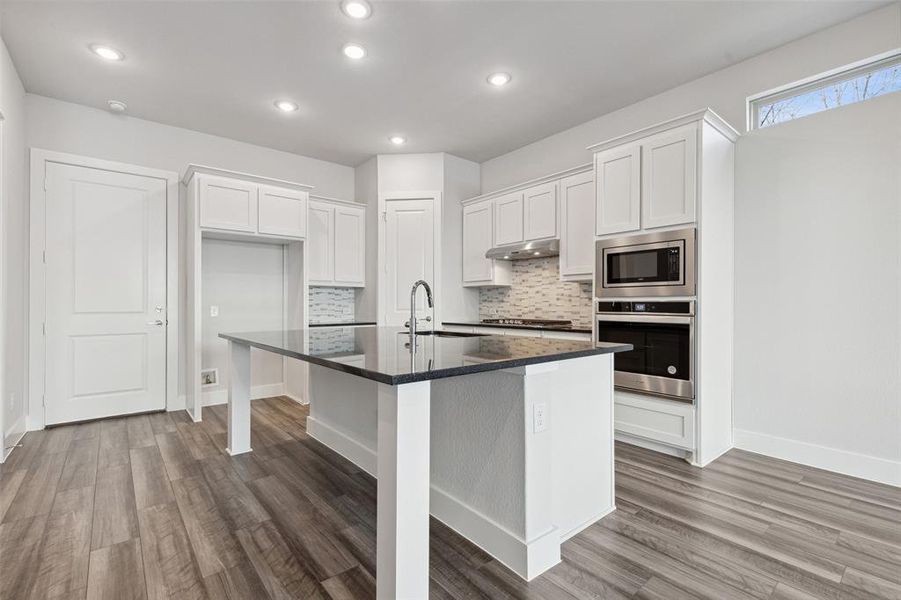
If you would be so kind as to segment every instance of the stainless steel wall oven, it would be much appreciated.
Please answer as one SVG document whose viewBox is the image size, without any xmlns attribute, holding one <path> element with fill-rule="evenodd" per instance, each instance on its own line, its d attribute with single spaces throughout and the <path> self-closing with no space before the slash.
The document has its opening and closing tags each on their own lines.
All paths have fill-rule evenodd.
<svg viewBox="0 0 901 600">
<path fill-rule="evenodd" d="M 616 342 L 633 344 L 634 350 L 616 354 L 614 360 L 614 385 L 619 388 L 671 397 L 691 403 L 695 396 L 695 301 L 598 301 L 596 305 L 595 342 Z"/>
</svg>

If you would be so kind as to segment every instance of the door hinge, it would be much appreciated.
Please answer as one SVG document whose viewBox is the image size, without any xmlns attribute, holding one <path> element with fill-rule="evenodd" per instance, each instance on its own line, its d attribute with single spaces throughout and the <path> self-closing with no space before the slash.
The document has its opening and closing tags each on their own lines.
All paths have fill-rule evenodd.
<svg viewBox="0 0 901 600">
<path fill-rule="evenodd" d="M 43 190 L 46 192 L 48 189 L 48 181 L 46 177 L 45 177 L 43 181 Z"/>
<path fill-rule="evenodd" d="M 383 211 L 382 216 L 383 220 L 387 222 L 387 211 Z"/>
<path fill-rule="evenodd" d="M 42 334 L 45 335 L 46 335 L 46 324 L 44 321 L 42 324 Z"/>
<path fill-rule="evenodd" d="M 47 262 L 46 255 L 46 250 L 43 250 L 42 253 L 42 261 L 45 266 Z"/>
</svg>

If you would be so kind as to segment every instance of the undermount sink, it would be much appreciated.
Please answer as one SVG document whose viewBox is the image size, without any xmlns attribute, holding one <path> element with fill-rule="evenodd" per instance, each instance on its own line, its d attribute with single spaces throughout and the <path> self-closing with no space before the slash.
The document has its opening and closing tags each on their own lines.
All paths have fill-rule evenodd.
<svg viewBox="0 0 901 600">
<path fill-rule="evenodd" d="M 426 335 L 440 337 L 481 337 L 487 334 L 463 332 L 435 330 L 426 330 L 424 331 L 417 331 L 415 335 Z M 409 335 L 409 332 L 398 332 L 402 335 Z"/>
</svg>

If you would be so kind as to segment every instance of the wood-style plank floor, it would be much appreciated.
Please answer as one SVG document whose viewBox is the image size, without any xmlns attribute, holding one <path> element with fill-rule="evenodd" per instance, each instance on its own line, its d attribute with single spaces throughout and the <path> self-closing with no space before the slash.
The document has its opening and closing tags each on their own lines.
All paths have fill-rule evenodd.
<svg viewBox="0 0 901 600">
<path fill-rule="evenodd" d="M 253 402 L 252 455 L 226 457 L 224 406 L 205 409 L 203 424 L 192 424 L 183 413 L 142 415 L 30 432 L 0 471 L 0 598 L 219 599 L 355 599 L 374 597 L 376 481 L 305 434 L 306 408 L 282 398 Z M 625 445 L 617 445 L 617 511 L 564 544 L 562 563 L 528 584 L 439 522 L 431 522 L 431 598 L 652 599 L 901 599 L 901 490 L 734 450 L 702 471 L 681 461 Z"/>
</svg>

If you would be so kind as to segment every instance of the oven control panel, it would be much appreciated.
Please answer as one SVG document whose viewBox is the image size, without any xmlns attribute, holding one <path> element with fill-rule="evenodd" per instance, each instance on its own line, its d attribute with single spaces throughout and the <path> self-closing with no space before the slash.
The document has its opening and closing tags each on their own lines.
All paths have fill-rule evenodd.
<svg viewBox="0 0 901 600">
<path fill-rule="evenodd" d="M 692 301 L 597 301 L 597 313 L 635 313 L 658 314 L 690 315 L 694 314 L 694 306 Z"/>
</svg>

